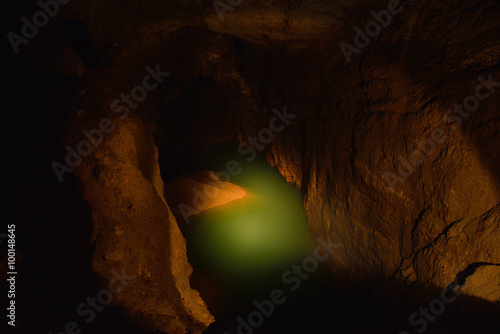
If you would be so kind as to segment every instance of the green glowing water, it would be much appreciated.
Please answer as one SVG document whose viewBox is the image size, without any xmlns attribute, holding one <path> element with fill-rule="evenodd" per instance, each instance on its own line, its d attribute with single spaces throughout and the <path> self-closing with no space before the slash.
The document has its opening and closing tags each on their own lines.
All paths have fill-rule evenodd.
<svg viewBox="0 0 500 334">
<path fill-rule="evenodd" d="M 220 282 L 228 289 L 234 288 L 238 292 L 243 287 L 252 293 L 254 288 L 260 289 L 267 284 L 276 285 L 279 281 L 283 272 L 293 264 L 301 262 L 303 258 L 312 254 L 314 248 L 307 225 L 307 219 L 303 206 L 303 199 L 299 191 L 279 174 L 276 169 L 270 166 L 262 158 L 248 163 L 239 157 L 242 170 L 240 174 L 234 177 L 229 181 L 244 188 L 250 194 L 246 197 L 204 212 L 194 219 L 186 234 L 189 261 L 195 269 L 201 271 Z M 224 160 L 221 156 L 215 160 L 228 162 L 227 154 Z M 221 166 L 216 161 L 212 167 Z"/>
</svg>

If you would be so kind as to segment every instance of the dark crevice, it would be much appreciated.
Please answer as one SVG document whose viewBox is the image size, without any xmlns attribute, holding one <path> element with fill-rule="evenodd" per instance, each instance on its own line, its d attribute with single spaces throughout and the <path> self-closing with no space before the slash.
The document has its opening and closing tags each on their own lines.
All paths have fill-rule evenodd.
<svg viewBox="0 0 500 334">
<path fill-rule="evenodd" d="M 429 244 L 421 248 L 414 252 L 413 261 L 415 261 L 417 255 L 422 252 L 431 247 L 443 236 L 446 236 L 449 230 L 458 223 L 462 221 L 461 219 L 451 223 L 443 229 L 443 231 L 436 236 Z"/>
<path fill-rule="evenodd" d="M 416 240 L 417 235 L 416 234 L 420 223 L 426 211 L 426 209 L 422 209 L 424 210 L 421 210 L 418 216 L 414 222 L 411 232 L 412 251 L 412 252 L 414 251 Z"/>
<path fill-rule="evenodd" d="M 461 286 L 465 284 L 467 278 L 474 274 L 477 269 L 483 266 L 500 266 L 500 262 L 499 264 L 487 262 L 476 262 L 471 264 L 470 264 L 463 270 L 457 274 L 455 279 L 460 286 L 461 284 Z"/>
</svg>

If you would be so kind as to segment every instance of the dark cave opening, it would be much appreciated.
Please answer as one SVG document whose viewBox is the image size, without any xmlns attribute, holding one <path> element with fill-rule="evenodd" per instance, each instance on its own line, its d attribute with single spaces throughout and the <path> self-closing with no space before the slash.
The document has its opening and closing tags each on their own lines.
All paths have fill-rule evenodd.
<svg viewBox="0 0 500 334">
<path fill-rule="evenodd" d="M 192 150 L 177 156 L 188 156 L 190 169 L 165 183 L 165 197 L 187 242 L 188 259 L 195 270 L 191 281 L 203 283 L 203 277 L 206 277 L 205 287 L 210 285 L 210 279 L 218 281 L 219 294 L 212 297 L 222 309 L 234 311 L 238 309 L 234 304 L 239 302 L 250 303 L 249 296 L 256 295 L 273 285 L 277 285 L 285 268 L 313 253 L 313 243 L 307 227 L 307 220 L 303 207 L 303 197 L 293 185 L 288 184 L 275 168 L 270 166 L 261 153 L 250 162 L 238 153 L 238 143 L 228 142 L 211 147 L 195 157 Z M 231 172 L 225 172 L 228 162 L 233 162 Z M 232 302 L 224 302 L 224 296 L 231 296 Z M 176 160 L 180 166 L 184 165 L 182 161 Z M 195 159 L 200 164 L 192 164 Z M 214 314 L 216 306 L 210 311 Z"/>
</svg>

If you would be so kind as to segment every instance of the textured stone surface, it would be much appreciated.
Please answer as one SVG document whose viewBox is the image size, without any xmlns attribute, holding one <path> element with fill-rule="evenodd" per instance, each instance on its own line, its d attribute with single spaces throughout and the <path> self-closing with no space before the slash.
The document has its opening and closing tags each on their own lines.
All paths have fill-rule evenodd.
<svg viewBox="0 0 500 334">
<path fill-rule="evenodd" d="M 165 186 L 165 198 L 170 207 L 180 228 L 190 223 L 189 217 L 196 215 L 206 210 L 224 205 L 238 199 L 244 198 L 248 193 L 242 188 L 229 182 L 224 182 L 212 172 L 205 171 L 196 173 L 183 175 L 179 176 L 168 182 Z"/>
<path fill-rule="evenodd" d="M 80 167 L 78 175 L 85 185 L 84 199 L 92 206 L 94 228 L 92 241 L 95 245 L 93 263 L 93 270 L 106 280 L 112 279 L 112 270 L 122 271 L 135 277 L 115 300 L 115 305 L 126 307 L 131 317 L 152 330 L 159 329 L 168 333 L 201 332 L 213 319 L 197 292 L 190 288 L 189 279 L 192 269 L 187 262 L 185 241 L 170 210 L 162 196 L 163 183 L 155 178 L 160 175 L 154 172 L 154 168 L 158 169 L 155 147 L 152 138 L 152 125 L 139 124 L 137 120 L 129 119 L 117 124 L 117 128 L 92 160 Z M 153 173 L 147 173 L 149 168 Z"/>
</svg>

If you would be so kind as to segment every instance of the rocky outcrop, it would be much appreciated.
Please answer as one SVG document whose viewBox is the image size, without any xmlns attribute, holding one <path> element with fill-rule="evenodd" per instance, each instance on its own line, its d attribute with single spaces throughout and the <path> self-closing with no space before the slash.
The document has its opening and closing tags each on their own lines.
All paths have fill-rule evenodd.
<svg viewBox="0 0 500 334">
<path fill-rule="evenodd" d="M 163 183 L 159 175 L 156 149 L 152 137 L 153 126 L 135 119 L 128 119 L 118 124 L 111 136 L 95 154 L 91 160 L 85 161 L 78 170 L 78 175 L 85 186 L 84 198 L 92 207 L 93 223 L 94 227 L 92 240 L 94 244 L 93 269 L 106 282 L 114 278 L 113 272 L 124 273 L 128 276 L 133 276 L 128 284 L 114 299 L 114 305 L 125 307 L 131 319 L 152 331 L 159 330 L 169 333 L 201 332 L 214 320 L 199 294 L 189 286 L 189 278 L 193 270 L 187 261 L 185 241 L 173 216 L 163 197 Z"/>
<path fill-rule="evenodd" d="M 248 195 L 246 191 L 242 188 L 229 182 L 226 182 L 217 177 L 213 172 L 204 171 L 196 173 L 183 175 L 179 176 L 168 182 L 165 186 L 165 198 L 170 207 L 180 228 L 184 227 L 190 223 L 190 217 L 199 214 L 204 211 L 227 204 L 235 200 L 242 199 Z"/>
</svg>

